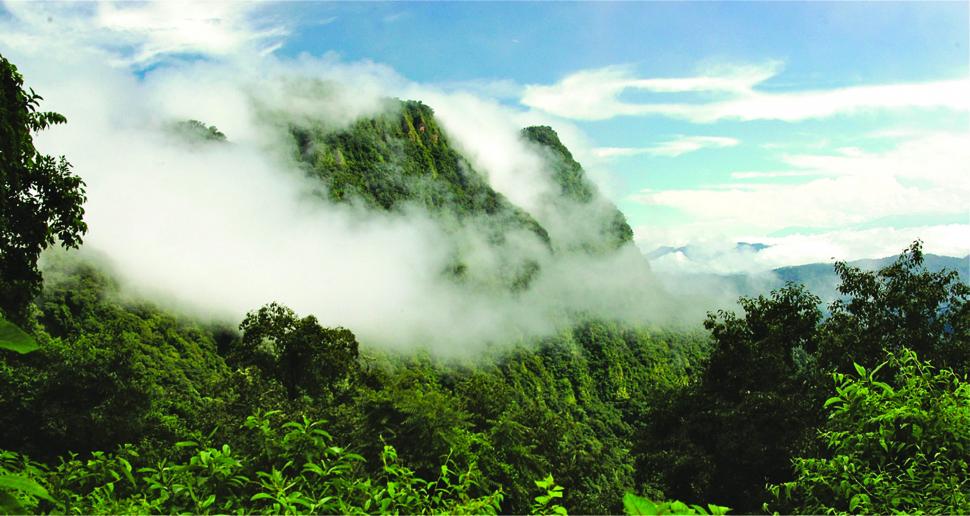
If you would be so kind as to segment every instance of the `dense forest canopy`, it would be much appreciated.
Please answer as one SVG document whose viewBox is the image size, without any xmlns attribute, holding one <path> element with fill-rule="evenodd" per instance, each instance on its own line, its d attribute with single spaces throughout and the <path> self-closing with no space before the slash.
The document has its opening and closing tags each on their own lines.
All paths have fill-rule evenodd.
<svg viewBox="0 0 970 516">
<path fill-rule="evenodd" d="M 0 177 L 3 181 L 0 285 L 4 289 L 0 333 L 0 512 L 9 513 L 611 513 L 906 512 L 965 513 L 970 511 L 970 386 L 970 288 L 954 271 L 927 271 L 921 243 L 915 242 L 893 263 L 875 272 L 837 263 L 840 298 L 828 306 L 802 285 L 791 283 L 766 295 L 740 298 L 737 311 L 717 310 L 695 327 L 649 324 L 568 304 L 553 331 L 525 335 L 465 356 L 374 346 L 348 328 L 334 326 L 268 298 L 232 324 L 178 311 L 129 291 L 110 264 L 75 252 L 48 250 L 41 280 L 38 256 L 56 243 L 76 248 L 84 231 L 84 185 L 66 162 L 37 153 L 31 137 L 62 116 L 36 112 L 38 101 L 10 62 L 0 59 Z M 531 212 L 499 193 L 451 143 L 429 107 L 419 102 L 387 101 L 389 109 L 340 129 L 304 119 L 284 125 L 292 158 L 318 188 L 315 201 L 389 213 L 419 209 L 456 238 L 440 277 L 452 286 L 515 298 L 569 292 L 542 285 L 571 277 L 555 273 L 564 261 L 592 268 L 603 286 L 611 284 L 609 260 L 633 254 L 632 232 L 621 212 L 600 194 L 550 126 L 526 127 L 518 137 L 540 155 L 555 186 L 539 211 Z M 167 128 L 197 153 L 212 145 L 231 149 L 233 138 L 208 123 L 189 119 Z M 486 267 L 475 260 L 480 242 L 500 259 Z"/>
</svg>

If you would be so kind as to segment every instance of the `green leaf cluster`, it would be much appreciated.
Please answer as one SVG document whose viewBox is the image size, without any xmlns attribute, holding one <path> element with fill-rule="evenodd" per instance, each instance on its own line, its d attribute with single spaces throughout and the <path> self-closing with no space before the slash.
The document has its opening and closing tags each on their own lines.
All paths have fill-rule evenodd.
<svg viewBox="0 0 970 516">
<path fill-rule="evenodd" d="M 830 415 L 819 436 L 826 450 L 817 457 L 801 457 L 794 460 L 795 480 L 768 487 L 775 501 L 770 506 L 788 512 L 825 514 L 836 513 L 910 513 L 962 514 L 970 511 L 970 484 L 966 475 L 970 467 L 970 383 L 947 369 L 937 369 L 909 349 L 889 354 L 889 360 L 871 370 L 856 364 L 856 374 L 834 373 L 835 394 L 824 403 Z M 885 375 L 891 384 L 879 379 Z"/>
<path fill-rule="evenodd" d="M 624 504 L 624 513 L 630 516 L 681 515 L 720 515 L 727 514 L 731 508 L 709 504 L 705 507 L 694 504 L 689 505 L 679 501 L 655 502 L 643 497 L 638 496 L 631 493 L 626 493 L 623 500 Z"/>
<path fill-rule="evenodd" d="M 94 452 L 87 460 L 71 455 L 52 468 L 11 452 L 0 453 L 0 507 L 6 512 L 49 512 L 69 514 L 147 514 L 255 512 L 277 514 L 333 513 L 350 514 L 386 513 L 425 514 L 492 514 L 498 511 L 502 491 L 493 491 L 480 496 L 473 495 L 481 474 L 472 467 L 461 471 L 447 461 L 434 481 L 421 478 L 399 461 L 394 447 L 386 444 L 381 454 L 381 469 L 372 476 L 362 466 L 364 458 L 333 444 L 331 435 L 323 429 L 325 422 L 308 420 L 281 422 L 279 412 L 258 412 L 247 419 L 241 432 L 251 434 L 255 440 L 241 450 L 226 444 L 216 447 L 200 445 L 192 441 L 176 442 L 167 456 L 149 462 L 133 447 L 124 447 L 115 453 Z"/>
<path fill-rule="evenodd" d="M 800 285 L 790 284 L 768 296 L 740 299 L 741 315 L 726 311 L 710 314 L 706 324 L 715 342 L 711 354 L 691 383 L 648 408 L 647 422 L 639 435 L 637 446 L 639 482 L 677 499 L 699 501 L 715 500 L 745 512 L 757 512 L 771 496 L 765 484 L 783 485 L 794 480 L 793 459 L 797 457 L 825 457 L 829 449 L 816 439 L 817 431 L 828 423 L 824 410 L 832 374 L 862 374 L 890 358 L 905 345 L 933 365 L 958 376 L 968 374 L 970 363 L 966 358 L 970 344 L 968 301 L 970 290 L 953 271 L 929 272 L 924 268 L 921 244 L 915 241 L 894 263 L 878 271 L 866 271 L 839 263 L 835 267 L 841 279 L 842 298 L 829 305 L 827 318 L 818 305 L 820 300 Z M 940 506 L 929 498 L 913 498 L 910 508 Z M 815 478 L 825 485 L 838 485 L 844 479 L 828 476 L 830 471 Z M 900 424 L 887 404 L 870 415 L 883 415 Z M 884 452 L 877 439 L 869 452 L 874 460 Z M 889 377 L 873 387 L 901 388 Z M 856 507 L 868 507 L 866 499 L 872 495 L 861 491 Z M 948 487 L 954 487 L 968 478 L 960 473 Z M 930 467 L 930 463 L 916 461 L 910 465 Z M 927 396 L 939 396 L 941 391 L 926 391 Z M 944 425 L 956 424 L 956 420 L 948 419 Z"/>
</svg>

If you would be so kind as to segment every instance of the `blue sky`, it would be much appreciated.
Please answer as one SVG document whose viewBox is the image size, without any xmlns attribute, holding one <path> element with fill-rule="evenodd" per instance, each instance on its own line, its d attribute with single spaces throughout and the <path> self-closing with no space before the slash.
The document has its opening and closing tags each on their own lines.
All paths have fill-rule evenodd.
<svg viewBox="0 0 970 516">
<path fill-rule="evenodd" d="M 246 52 L 286 60 L 328 55 L 343 64 L 365 63 L 383 67 L 403 80 L 437 90 L 469 93 L 560 130 L 583 163 L 629 218 L 644 251 L 663 245 L 708 245 L 719 264 L 734 263 L 726 254 L 737 240 L 771 243 L 762 266 L 838 257 L 880 256 L 903 249 L 912 238 L 922 237 L 931 251 L 961 256 L 970 253 L 970 81 L 970 14 L 967 2 L 856 2 L 335 3 L 206 4 L 204 8 L 174 9 L 154 4 L 6 5 L 6 18 L 20 23 L 25 35 L 66 18 L 76 34 L 92 31 L 82 42 L 114 50 L 119 61 L 142 75 L 177 60 L 231 60 Z"/>
<path fill-rule="evenodd" d="M 338 50 L 349 59 L 373 59 L 385 62 L 412 79 L 423 81 L 457 81 L 475 78 L 510 78 L 523 83 L 554 81 L 577 70 L 629 62 L 657 76 L 688 74 L 701 62 L 782 60 L 787 63 L 785 77 L 773 82 L 778 88 L 804 86 L 806 82 L 818 87 L 965 75 L 967 63 L 967 3 L 770 3 L 766 2 L 698 3 L 623 3 L 514 3 L 301 5 L 309 25 L 296 30 L 283 52 Z M 329 24 L 326 29 L 311 24 L 314 17 Z"/>
<path fill-rule="evenodd" d="M 309 5 L 302 9 L 305 26 L 296 30 L 279 52 L 288 53 L 337 51 L 347 60 L 371 59 L 386 64 L 410 79 L 427 83 L 498 83 L 493 93 L 509 105 L 523 107 L 521 87 L 532 84 L 550 85 L 580 71 L 623 65 L 630 78 L 693 77 L 730 66 L 771 66 L 775 69 L 756 86 L 757 91 L 775 93 L 840 90 L 844 88 L 967 80 L 968 69 L 968 3 L 737 2 L 665 3 L 526 3 Z M 666 116 L 609 116 L 597 121 L 566 115 L 597 148 L 645 149 L 612 157 L 607 164 L 613 183 L 611 193 L 648 245 L 691 242 L 691 238 L 712 236 L 695 228 L 708 222 L 700 209 L 688 213 L 680 204 L 647 198 L 636 192 L 720 188 L 753 181 L 760 185 L 803 185 L 834 173 L 822 167 L 791 167 L 791 156 L 841 156 L 848 166 L 864 167 L 912 140 L 941 133 L 965 138 L 968 122 L 965 99 L 934 106 L 850 107 L 832 114 L 784 120 L 771 119 L 698 121 Z M 927 226 L 965 226 L 970 220 L 967 201 L 953 205 L 942 198 L 915 206 L 862 211 L 817 220 L 778 221 L 770 231 L 735 225 L 727 232 L 755 239 L 767 235 L 822 234 L 840 230 L 921 228 Z M 627 89 L 618 98 L 632 102 L 703 102 L 712 92 L 659 92 Z M 694 136 L 720 143 L 692 152 L 646 152 L 647 148 Z M 956 227 L 947 234 L 966 245 L 966 228 Z M 756 179 L 736 176 L 752 173 L 777 174 Z M 911 233 L 902 232 L 895 243 L 898 248 Z M 656 239 L 649 236 L 658 226 L 664 229 Z M 709 224 L 715 233 L 725 226 Z M 934 95 L 930 89 L 915 95 Z M 675 230 L 689 227 L 681 236 Z"/>
</svg>

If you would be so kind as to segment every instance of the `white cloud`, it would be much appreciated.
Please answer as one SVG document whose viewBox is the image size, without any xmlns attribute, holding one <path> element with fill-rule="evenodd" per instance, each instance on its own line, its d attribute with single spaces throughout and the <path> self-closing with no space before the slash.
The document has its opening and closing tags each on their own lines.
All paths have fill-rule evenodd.
<svg viewBox="0 0 970 516">
<path fill-rule="evenodd" d="M 502 244 L 490 241 L 474 219 L 454 228 L 419 208 L 392 213 L 324 202 L 314 195 L 320 188 L 293 159 L 294 148 L 285 123 L 307 117 L 327 127 L 339 127 L 382 108 L 382 97 L 420 98 L 434 107 L 450 139 L 511 199 L 531 208 L 550 188 L 550 177 L 535 149 L 517 139 L 523 121 L 541 121 L 545 115 L 514 110 L 469 94 L 448 93 L 408 81 L 386 66 L 369 62 L 345 63 L 334 56 L 285 58 L 244 52 L 216 59 L 174 60 L 161 67 L 119 66 L 101 39 L 78 46 L 78 39 L 37 37 L 30 25 L 9 25 L 10 32 L 0 31 L 0 42 L 34 40 L 34 45 L 13 45 L 4 55 L 20 66 L 29 85 L 45 96 L 42 108 L 63 112 L 70 122 L 40 133 L 35 141 L 43 152 L 66 155 L 87 185 L 85 249 L 105 252 L 125 288 L 165 304 L 236 323 L 246 311 L 277 300 L 328 325 L 343 325 L 354 331 L 366 345 L 404 348 L 422 346 L 444 354 L 475 354 L 490 344 L 501 345 L 555 332 L 577 312 L 643 323 L 685 314 L 659 290 L 641 255 L 631 245 L 609 256 L 553 252 L 531 231 L 508 231 Z M 232 142 L 221 146 L 192 146 L 171 137 L 169 123 L 193 117 L 221 128 Z M 529 289 L 513 293 L 494 286 L 505 264 L 534 259 L 542 269 Z M 461 254 L 469 271 L 462 284 L 441 273 L 454 265 L 455 254 Z M 570 146 L 582 136 L 567 124 L 562 137 Z M 580 232 L 583 220 L 567 229 Z"/>
<path fill-rule="evenodd" d="M 646 154 L 667 157 L 675 157 L 707 148 L 723 148 L 737 146 L 741 141 L 737 139 L 728 137 L 700 136 L 682 136 L 675 139 L 665 141 L 649 147 L 601 147 L 593 150 L 597 157 L 604 158 L 626 157 Z"/>
<path fill-rule="evenodd" d="M 803 177 L 816 175 L 816 172 L 804 171 L 739 171 L 730 173 L 731 179 L 764 179 L 786 177 Z"/>
<path fill-rule="evenodd" d="M 74 5 L 50 2 L 8 2 L 3 5 L 13 16 L 12 27 L 5 27 L 5 43 L 21 46 L 40 45 L 55 38 L 65 44 L 88 50 L 96 49 L 109 55 L 116 64 L 146 66 L 173 54 L 197 54 L 209 56 L 229 56 L 243 53 L 268 54 L 280 46 L 288 29 L 265 14 L 267 4 L 254 2 L 210 1 L 202 2 L 178 1 L 125 2 L 100 1 Z"/>
<path fill-rule="evenodd" d="M 948 256 L 963 257 L 970 253 L 970 224 L 945 224 L 902 228 L 843 229 L 808 235 L 798 234 L 781 237 L 747 236 L 739 239 L 747 238 L 769 246 L 757 252 L 737 244 L 737 240 L 714 236 L 700 237 L 690 243 L 690 256 L 680 253 L 670 253 L 652 261 L 651 266 L 660 273 L 712 273 L 716 274 L 757 273 L 780 267 L 813 263 L 829 263 L 835 260 L 847 261 L 896 255 L 917 239 L 922 239 L 926 252 Z M 638 238 L 641 247 L 645 249 L 655 244 L 649 229 L 640 228 Z"/>
<path fill-rule="evenodd" d="M 527 85 L 521 99 L 522 104 L 562 117 L 583 120 L 602 120 L 620 116 L 639 116 L 656 115 L 684 119 L 699 123 L 708 123 L 726 119 L 741 120 L 774 120 L 797 121 L 877 109 L 916 108 L 944 108 L 962 111 L 970 110 L 970 80 L 964 79 L 842 87 L 828 90 L 812 90 L 777 92 L 758 91 L 755 87 L 781 71 L 777 61 L 766 64 L 735 67 L 725 66 L 696 76 L 679 78 L 638 78 L 631 68 L 616 66 L 576 72 L 551 85 Z M 628 89 L 659 93 L 706 93 L 712 98 L 695 102 L 633 102 L 622 100 L 619 96 Z"/>
<path fill-rule="evenodd" d="M 713 241 L 726 245 L 739 241 L 754 241 L 777 245 L 753 258 L 747 266 L 742 260 L 718 259 L 695 265 L 709 271 L 728 272 L 746 267 L 767 268 L 830 258 L 848 259 L 883 256 L 897 252 L 914 239 L 923 238 L 930 252 L 960 256 L 970 253 L 970 133 L 921 133 L 883 152 L 866 152 L 850 147 L 827 153 L 786 155 L 782 159 L 791 169 L 762 172 L 734 172 L 733 179 L 764 179 L 805 176 L 807 180 L 793 184 L 761 183 L 730 183 L 693 189 L 645 190 L 633 195 L 634 199 L 649 205 L 673 208 L 687 215 L 686 220 L 663 227 L 642 227 L 637 229 L 638 242 L 643 250 L 649 251 L 662 245 L 698 245 L 702 247 Z M 895 228 L 891 221 L 939 216 L 951 217 L 960 212 L 966 213 L 967 224 Z M 770 238 L 765 235 L 787 228 L 814 228 L 817 234 Z M 682 267 L 673 257 L 668 260 L 671 267 Z"/>
<path fill-rule="evenodd" d="M 967 209 L 970 196 L 970 133 L 929 135 L 906 141 L 883 153 L 869 153 L 853 150 L 836 154 L 806 154 L 786 156 L 785 160 L 793 169 L 766 173 L 776 177 L 780 174 L 820 176 L 816 179 L 796 184 L 732 184 L 694 189 L 645 190 L 633 195 L 633 199 L 646 204 L 675 208 L 691 216 L 694 221 L 724 230 L 742 228 L 769 232 L 792 226 L 827 227 L 861 223 L 881 217 L 951 213 Z M 754 173 L 736 173 L 735 178 L 755 178 Z"/>
</svg>

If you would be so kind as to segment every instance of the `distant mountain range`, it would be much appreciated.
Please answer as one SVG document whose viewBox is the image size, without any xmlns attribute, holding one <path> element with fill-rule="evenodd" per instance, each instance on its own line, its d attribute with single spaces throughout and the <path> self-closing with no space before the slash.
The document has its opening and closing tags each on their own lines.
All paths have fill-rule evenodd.
<svg viewBox="0 0 970 516">
<path fill-rule="evenodd" d="M 685 282 L 709 285 L 721 285 L 734 296 L 754 296 L 767 293 L 783 286 L 787 282 L 802 283 L 827 304 L 838 297 L 839 279 L 834 269 L 834 262 L 829 263 L 815 263 L 777 268 L 766 272 L 747 274 L 743 273 L 731 274 L 697 273 L 669 274 L 665 282 L 671 286 Z M 930 272 L 937 272 L 944 269 L 955 270 L 964 283 L 970 283 L 970 255 L 958 257 L 924 254 L 924 265 Z M 893 263 L 899 256 L 895 255 L 876 259 L 863 259 L 846 262 L 851 266 L 870 271 L 881 269 Z M 647 254 L 648 259 L 653 260 L 672 253 L 681 253 L 689 259 L 699 254 L 699 249 L 691 246 L 677 247 L 660 247 Z M 735 249 L 757 252 L 771 246 L 765 244 L 738 242 Z"/>
<path fill-rule="evenodd" d="M 703 253 L 700 247 L 688 245 L 679 247 L 665 246 L 661 246 L 646 254 L 647 259 L 651 261 L 669 254 L 680 253 L 689 259 Z M 758 243 L 738 242 L 735 246 L 736 251 L 741 251 L 758 252 L 771 246 L 766 244 Z"/>
<path fill-rule="evenodd" d="M 834 270 L 833 263 L 815 263 L 803 265 L 779 268 L 772 271 L 778 279 L 778 287 L 789 281 L 804 284 L 825 301 L 834 300 L 838 295 L 838 289 L 839 280 Z M 937 272 L 945 269 L 957 271 L 963 283 L 970 283 L 970 255 L 961 258 L 929 254 L 924 254 L 924 265 L 930 272 Z M 870 271 L 877 270 L 892 264 L 899 255 L 873 259 L 865 259 L 846 262 L 851 266 Z"/>
</svg>

